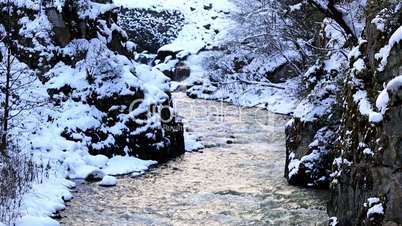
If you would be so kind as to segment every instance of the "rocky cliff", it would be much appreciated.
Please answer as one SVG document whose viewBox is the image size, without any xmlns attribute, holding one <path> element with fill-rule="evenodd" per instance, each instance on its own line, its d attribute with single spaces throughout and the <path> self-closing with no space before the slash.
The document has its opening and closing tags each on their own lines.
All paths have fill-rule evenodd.
<svg viewBox="0 0 402 226">
<path fill-rule="evenodd" d="M 402 12 L 398 4 L 390 4 L 383 8 L 375 3 L 368 4 L 369 14 L 362 41 L 356 50 L 357 54 L 350 57 L 351 68 L 344 88 L 343 105 L 343 113 L 338 131 L 338 138 L 333 152 L 338 156 L 334 169 L 330 188 L 331 196 L 328 209 L 331 216 L 336 216 L 341 225 L 402 225 L 402 183 L 401 163 L 402 145 L 402 121 L 401 83 L 395 85 L 395 81 L 400 79 L 402 70 L 401 45 L 402 38 L 398 32 L 402 24 Z M 366 113 L 366 103 L 371 107 L 373 112 Z M 366 99 L 357 100 L 364 93 Z M 380 55 L 384 51 L 390 51 L 385 55 Z M 387 58 L 387 63 L 383 64 L 385 58 Z M 386 106 L 381 103 L 387 101 Z M 387 95 L 385 100 L 383 94 Z"/>
<path fill-rule="evenodd" d="M 330 191 L 330 200 L 328 206 L 328 211 L 331 225 L 402 225 L 402 186 L 401 182 L 402 126 L 402 82 L 401 78 L 402 70 L 402 18 L 401 3 L 394 1 L 369 1 L 365 7 L 364 15 L 366 19 L 358 46 L 351 49 L 344 70 L 338 71 L 338 83 L 339 91 L 332 93 L 335 101 L 329 105 L 328 111 L 316 118 L 305 116 L 316 112 L 308 109 L 302 114 L 296 114 L 287 127 L 287 160 L 285 176 L 291 184 L 318 187 L 328 187 Z M 326 106 L 323 97 L 312 90 L 309 95 L 313 95 L 313 99 L 318 99 L 322 106 Z M 321 74 L 329 73 L 322 70 L 317 70 Z M 311 104 L 311 97 L 307 102 Z M 322 83 L 322 78 L 318 84 Z"/>
</svg>

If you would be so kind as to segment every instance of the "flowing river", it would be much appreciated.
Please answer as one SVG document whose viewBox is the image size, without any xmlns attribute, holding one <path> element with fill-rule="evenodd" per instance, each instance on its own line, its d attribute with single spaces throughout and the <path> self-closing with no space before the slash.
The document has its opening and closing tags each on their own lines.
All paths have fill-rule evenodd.
<svg viewBox="0 0 402 226">
<path fill-rule="evenodd" d="M 121 177 L 116 187 L 107 188 L 99 187 L 95 183 L 78 185 L 74 193 L 74 199 L 67 204 L 67 209 L 63 211 L 61 221 L 62 225 L 91 226 L 175 225 L 179 226 L 206 225 L 314 225 L 327 221 L 326 207 L 327 192 L 289 186 L 283 177 L 285 157 L 285 143 L 284 126 L 289 117 L 274 114 L 254 108 L 240 109 L 230 105 L 212 101 L 190 99 L 182 93 L 175 93 L 174 97 L 177 108 L 183 118 L 186 129 L 192 134 L 199 136 L 206 148 L 200 152 L 188 153 L 177 159 L 161 165 L 138 177 Z"/>
</svg>

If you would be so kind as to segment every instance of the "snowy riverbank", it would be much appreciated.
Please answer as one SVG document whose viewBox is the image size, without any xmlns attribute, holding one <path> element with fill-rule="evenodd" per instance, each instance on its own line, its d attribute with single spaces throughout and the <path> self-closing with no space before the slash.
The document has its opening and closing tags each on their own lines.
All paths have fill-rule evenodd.
<svg viewBox="0 0 402 226">
<path fill-rule="evenodd" d="M 93 179 L 102 181 L 98 184 L 107 186 L 116 184 L 114 176 L 121 175 L 136 175 L 144 173 L 151 166 L 158 163 L 154 161 L 147 161 L 127 156 L 116 156 L 110 159 L 104 155 L 90 155 L 84 143 L 79 143 L 67 140 L 59 135 L 69 126 L 77 126 L 83 129 L 95 126 L 99 123 L 102 113 L 85 105 L 81 105 L 71 101 L 65 105 L 56 107 L 51 105 L 26 112 L 19 117 L 24 127 L 17 131 L 21 139 L 23 147 L 33 147 L 35 163 L 48 167 L 47 177 L 35 183 L 29 193 L 24 195 L 20 212 L 21 218 L 17 222 L 17 226 L 52 225 L 60 224 L 51 218 L 61 211 L 66 208 L 65 202 L 72 199 L 73 195 L 69 190 L 75 186 L 74 180 Z M 166 1 L 157 0 L 143 1 L 134 1 L 116 0 L 115 5 L 131 8 L 139 8 L 157 10 L 178 10 L 183 14 L 185 19 L 184 24 L 177 37 L 172 43 L 162 47 L 160 51 L 180 52 L 184 55 L 188 55 L 185 63 L 189 65 L 191 72 L 190 77 L 181 82 L 173 82 L 170 86 L 191 86 L 200 81 L 206 89 L 212 87 L 209 75 L 209 64 L 219 53 L 218 49 L 228 41 L 234 38 L 231 30 L 238 26 L 232 17 L 237 9 L 234 4 L 226 0 L 213 1 L 209 0 L 199 1 L 174 0 Z M 274 112 L 287 114 L 293 111 L 295 104 L 297 100 L 288 95 L 288 92 L 257 85 L 246 93 L 227 93 L 222 89 L 210 95 L 199 95 L 198 98 L 213 99 L 221 99 L 244 107 L 258 106 Z M 52 71 L 59 74 L 44 86 L 38 82 L 33 98 L 47 98 L 47 88 L 58 89 L 67 84 L 80 90 L 86 86 L 85 76 L 78 70 L 65 65 L 59 65 Z M 135 64 L 136 70 L 140 70 L 139 83 L 145 87 L 150 103 L 160 101 L 154 98 L 161 97 L 166 85 L 166 78 L 158 71 L 147 66 Z M 187 151 L 193 151 L 203 148 L 197 137 L 187 131 L 184 136 Z M 131 75 L 128 68 L 129 63 L 119 56 L 112 56 L 116 61 L 127 66 L 125 79 L 129 79 Z M 172 63 L 166 62 L 166 65 L 158 64 L 155 68 L 165 67 Z M 294 83 L 288 82 L 285 87 L 295 87 Z M 75 75 L 74 81 L 69 81 L 69 77 Z M 37 21 L 38 26 L 46 20 Z M 53 119 L 50 123 L 45 120 L 49 118 Z M 132 80 L 125 80 L 130 85 Z M 63 51 L 72 51 L 67 48 Z M 35 25 L 34 30 L 39 28 Z M 287 101 L 282 100 L 287 97 Z"/>
</svg>

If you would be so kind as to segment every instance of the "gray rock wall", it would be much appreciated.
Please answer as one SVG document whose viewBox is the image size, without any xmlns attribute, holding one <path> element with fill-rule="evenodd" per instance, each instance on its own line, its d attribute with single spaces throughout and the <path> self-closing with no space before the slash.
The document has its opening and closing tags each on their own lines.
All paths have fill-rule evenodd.
<svg viewBox="0 0 402 226">
<path fill-rule="evenodd" d="M 328 215 L 332 217 L 331 222 L 341 226 L 358 225 L 386 225 L 391 226 L 402 225 L 402 158 L 402 87 L 396 90 L 388 91 L 389 99 L 388 108 L 383 115 L 383 120 L 378 122 L 370 121 L 368 115 L 363 114 L 355 96 L 358 91 L 365 91 L 367 95 L 367 100 L 373 111 L 380 112 L 376 107 L 376 100 L 380 93 L 391 79 L 402 75 L 402 42 L 395 44 L 391 50 L 384 70 L 380 70 L 380 59 L 375 56 L 388 42 L 391 36 L 402 24 L 402 12 L 396 1 L 369 1 L 366 11 L 367 16 L 363 39 L 367 40 L 359 45 L 359 56 L 355 56 L 350 59 L 350 69 L 345 72 L 346 78 L 343 82 L 343 87 L 337 99 L 337 103 L 332 112 L 338 111 L 341 115 L 333 120 L 338 122 L 334 140 L 326 141 L 333 144 L 327 146 L 329 150 L 328 158 L 321 161 L 328 168 L 330 199 L 328 205 Z M 286 173 L 289 183 L 305 186 L 312 182 L 311 177 L 306 175 L 301 159 L 311 154 L 311 145 L 309 145 L 320 124 L 319 120 L 307 124 L 296 117 L 287 129 L 287 153 L 288 157 Z M 299 160 L 299 170 L 294 179 L 289 176 L 289 165 L 292 169 L 292 158 Z M 379 30 L 371 20 L 378 16 L 383 19 L 385 27 L 383 31 Z M 354 69 L 354 63 L 358 60 L 362 60 L 366 67 L 360 71 Z"/>
</svg>

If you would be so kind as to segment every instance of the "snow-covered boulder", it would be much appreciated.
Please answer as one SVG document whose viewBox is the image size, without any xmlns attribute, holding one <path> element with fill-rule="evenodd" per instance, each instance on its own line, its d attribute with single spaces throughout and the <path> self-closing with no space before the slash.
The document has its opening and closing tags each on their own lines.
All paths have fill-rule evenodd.
<svg viewBox="0 0 402 226">
<path fill-rule="evenodd" d="M 93 171 L 89 174 L 86 176 L 85 180 L 91 182 L 103 180 L 104 176 L 105 178 L 105 173 L 103 171 L 99 170 L 95 170 Z"/>
<path fill-rule="evenodd" d="M 181 123 L 177 121 L 170 109 L 172 105 L 169 87 L 170 80 L 159 71 L 150 67 L 133 62 L 133 43 L 129 41 L 126 32 L 117 24 L 118 16 L 118 7 L 109 1 L 92 1 L 88 0 L 70 1 L 43 2 L 44 14 L 38 6 L 41 1 L 30 0 L 23 4 L 19 1 L 12 4 L 12 23 L 17 25 L 10 31 L 15 44 L 15 51 L 17 58 L 34 70 L 48 92 L 50 101 L 56 106 L 54 114 L 49 119 L 57 128 L 59 135 L 67 140 L 83 144 L 91 154 L 111 157 L 116 154 L 124 155 L 128 154 L 142 158 L 162 161 L 184 153 L 184 142 Z M 0 2 L 0 8 L 6 3 Z"/>
<path fill-rule="evenodd" d="M 117 178 L 112 176 L 105 176 L 101 181 L 99 184 L 99 186 L 105 187 L 109 187 L 114 186 L 117 184 Z"/>
</svg>

